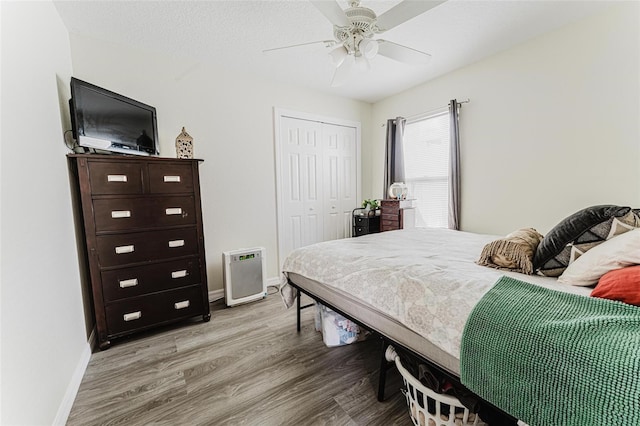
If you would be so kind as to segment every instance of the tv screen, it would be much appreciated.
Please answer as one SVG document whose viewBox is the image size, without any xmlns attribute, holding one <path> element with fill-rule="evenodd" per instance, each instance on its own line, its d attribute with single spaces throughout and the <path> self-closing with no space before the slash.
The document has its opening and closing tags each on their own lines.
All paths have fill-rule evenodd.
<svg viewBox="0 0 640 426">
<path fill-rule="evenodd" d="M 70 104 L 74 135 L 78 145 L 89 148 L 121 153 L 141 155 L 159 155 L 158 146 L 156 108 L 105 89 L 72 77 L 71 82 L 71 91 L 72 97 Z"/>
</svg>

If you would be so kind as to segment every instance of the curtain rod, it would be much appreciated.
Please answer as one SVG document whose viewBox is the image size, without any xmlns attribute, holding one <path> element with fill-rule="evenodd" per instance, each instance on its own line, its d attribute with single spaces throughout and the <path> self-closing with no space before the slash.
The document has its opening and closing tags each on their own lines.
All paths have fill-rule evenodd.
<svg viewBox="0 0 640 426">
<path fill-rule="evenodd" d="M 431 114 L 448 107 L 448 104 L 447 106 L 434 109 L 417 114 L 407 117 L 403 117 L 407 120 L 411 120 L 411 119 Z M 465 100 L 458 101 L 458 104 L 462 104 L 471 102 L 469 98 Z M 386 122 L 381 124 L 381 128 L 386 126 Z"/>
</svg>

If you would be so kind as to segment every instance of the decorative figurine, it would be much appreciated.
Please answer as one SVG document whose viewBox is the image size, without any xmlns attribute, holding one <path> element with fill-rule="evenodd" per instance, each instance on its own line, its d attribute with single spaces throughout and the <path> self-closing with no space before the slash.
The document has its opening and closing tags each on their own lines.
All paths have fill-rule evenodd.
<svg viewBox="0 0 640 426">
<path fill-rule="evenodd" d="M 389 195 L 391 199 L 405 200 L 408 193 L 408 189 L 407 185 L 402 182 L 394 182 L 389 189 Z"/>
<path fill-rule="evenodd" d="M 186 131 L 184 126 L 181 132 L 176 139 L 176 150 L 177 158 L 191 159 L 194 158 L 193 139 Z"/>
</svg>

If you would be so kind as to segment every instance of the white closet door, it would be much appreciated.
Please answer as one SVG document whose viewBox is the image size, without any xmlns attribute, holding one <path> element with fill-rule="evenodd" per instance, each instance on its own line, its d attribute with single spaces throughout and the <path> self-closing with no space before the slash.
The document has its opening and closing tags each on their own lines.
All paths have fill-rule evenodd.
<svg viewBox="0 0 640 426">
<path fill-rule="evenodd" d="M 356 128 L 323 123 L 322 128 L 323 168 L 324 210 L 324 240 L 330 240 L 350 237 L 352 228 L 351 220 L 352 210 L 358 206 L 357 193 L 356 158 Z"/>
<path fill-rule="evenodd" d="M 280 236 L 283 240 L 281 246 L 284 256 L 296 248 L 318 242 L 323 240 L 322 164 L 321 127 L 319 123 L 310 121 L 283 117 L 281 121 L 281 170 L 282 212 L 282 224 L 283 228 Z"/>
<path fill-rule="evenodd" d="M 296 248 L 323 241 L 351 236 L 351 214 L 353 209 L 359 206 L 360 189 L 359 174 L 360 160 L 359 123 L 276 109 L 276 162 L 278 217 L 278 255 L 280 267 L 288 254 Z"/>
</svg>

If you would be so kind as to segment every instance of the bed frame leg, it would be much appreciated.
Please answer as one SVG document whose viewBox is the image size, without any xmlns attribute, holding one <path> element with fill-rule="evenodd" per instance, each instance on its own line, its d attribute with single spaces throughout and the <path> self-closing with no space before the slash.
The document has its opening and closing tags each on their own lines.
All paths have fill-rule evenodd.
<svg viewBox="0 0 640 426">
<path fill-rule="evenodd" d="M 297 298 L 296 296 L 297 303 L 297 332 L 301 332 L 301 292 L 297 289 L 296 288 Z"/>
<path fill-rule="evenodd" d="M 379 374 L 378 387 L 378 393 L 377 398 L 380 402 L 384 401 L 384 397 L 386 380 L 386 374 L 390 364 L 385 357 L 385 353 L 388 345 L 384 338 L 381 338 L 382 345 L 381 350 L 381 358 Z"/>
</svg>

